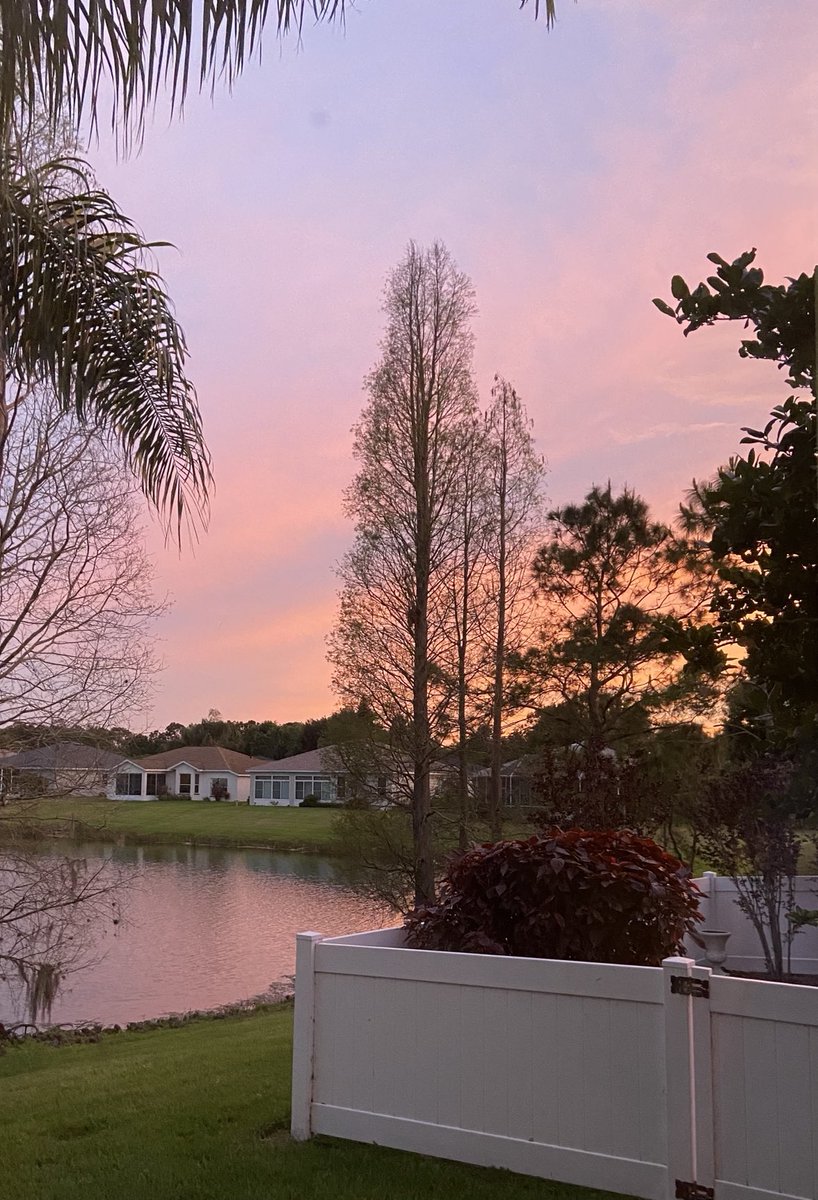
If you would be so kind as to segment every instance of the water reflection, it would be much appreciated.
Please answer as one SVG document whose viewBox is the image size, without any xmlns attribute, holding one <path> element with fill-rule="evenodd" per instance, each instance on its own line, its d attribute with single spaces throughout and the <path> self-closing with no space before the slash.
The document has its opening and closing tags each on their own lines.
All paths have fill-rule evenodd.
<svg viewBox="0 0 818 1200">
<path fill-rule="evenodd" d="M 350 889 L 348 871 L 338 862 L 315 856 L 221 849 L 188 845 L 134 846 L 87 843 L 69 848 L 72 855 L 114 863 L 125 882 L 120 898 L 121 922 L 99 921 L 93 932 L 95 962 L 67 979 L 53 1008 L 53 1022 L 97 1021 L 119 1023 L 234 1002 L 260 992 L 294 971 L 294 934 L 309 928 L 331 935 L 383 925 L 385 917 Z M 0 1022 L 13 1023 L 24 1019 L 21 1003 L 0 982 Z M 48 844 L 32 853 L 64 854 L 59 844 Z"/>
</svg>

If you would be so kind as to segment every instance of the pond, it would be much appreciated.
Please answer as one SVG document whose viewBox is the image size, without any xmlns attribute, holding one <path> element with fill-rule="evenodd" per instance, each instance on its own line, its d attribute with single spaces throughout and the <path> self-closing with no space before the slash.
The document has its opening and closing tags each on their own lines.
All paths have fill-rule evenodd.
<svg viewBox="0 0 818 1200">
<path fill-rule="evenodd" d="M 280 854 L 265 850 L 228 850 L 190 846 L 120 846 L 58 842 L 32 848 L 27 855 L 83 857 L 92 869 L 103 864 L 119 881 L 114 898 L 83 932 L 87 964 L 67 977 L 59 991 L 49 1019 L 54 1023 L 98 1022 L 116 1024 L 238 1002 L 261 993 L 294 973 L 295 933 L 312 929 L 331 936 L 389 924 L 389 918 L 352 890 L 348 870 L 341 862 L 316 856 Z M 11 1025 L 26 1020 L 25 1003 L 10 984 L 0 981 L 0 1022 Z"/>
</svg>

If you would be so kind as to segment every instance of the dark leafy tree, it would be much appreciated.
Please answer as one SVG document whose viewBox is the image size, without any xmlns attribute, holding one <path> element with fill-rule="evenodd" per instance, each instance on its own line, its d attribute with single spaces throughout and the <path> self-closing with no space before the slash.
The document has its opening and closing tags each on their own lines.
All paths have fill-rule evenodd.
<svg viewBox="0 0 818 1200">
<path fill-rule="evenodd" d="M 740 343 L 741 356 L 778 362 L 793 392 L 774 409 L 764 429 L 747 428 L 742 442 L 751 449 L 734 457 L 708 482 L 695 482 L 685 513 L 688 527 L 715 562 L 718 577 L 711 605 L 720 641 L 738 644 L 745 652 L 743 667 L 749 685 L 740 696 L 741 724 L 761 749 L 790 738 L 814 735 L 818 704 L 818 472 L 816 468 L 816 410 L 802 390 L 815 386 L 815 320 L 814 279 L 806 273 L 781 285 L 766 284 L 752 250 L 730 263 L 714 253 L 708 256 L 717 266 L 716 274 L 692 289 L 677 275 L 671 285 L 677 306 L 655 302 L 684 326 L 686 334 L 720 320 L 740 320 L 754 332 Z"/>
<path fill-rule="evenodd" d="M 522 698 L 535 710 L 557 704 L 570 719 L 577 740 L 595 755 L 628 739 L 639 722 L 710 698 L 709 684 L 723 662 L 701 617 L 704 601 L 703 579 L 687 567 L 688 547 L 668 526 L 652 520 L 644 500 L 627 489 L 615 496 L 609 483 L 606 488 L 594 487 L 581 504 L 551 511 L 547 523 L 548 539 L 536 556 L 533 569 L 544 607 L 540 643 L 516 662 Z"/>
</svg>

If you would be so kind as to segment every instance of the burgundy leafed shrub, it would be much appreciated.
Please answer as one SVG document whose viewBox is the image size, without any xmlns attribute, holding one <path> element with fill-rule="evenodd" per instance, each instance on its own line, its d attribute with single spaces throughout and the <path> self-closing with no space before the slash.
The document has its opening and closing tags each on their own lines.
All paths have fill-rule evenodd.
<svg viewBox="0 0 818 1200">
<path fill-rule="evenodd" d="M 553 830 L 526 840 L 505 841 L 477 847 L 454 859 L 447 869 L 436 904 L 415 910 L 407 916 L 408 944 L 415 948 L 657 966 L 664 957 L 677 953 L 684 936 L 698 921 L 698 890 L 682 864 L 650 839 L 625 831 Z"/>
</svg>

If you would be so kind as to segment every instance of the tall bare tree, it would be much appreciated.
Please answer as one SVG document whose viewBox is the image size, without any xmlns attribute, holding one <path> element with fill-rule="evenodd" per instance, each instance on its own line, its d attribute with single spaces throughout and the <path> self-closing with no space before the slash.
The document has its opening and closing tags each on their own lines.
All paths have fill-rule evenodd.
<svg viewBox="0 0 818 1200">
<path fill-rule="evenodd" d="M 491 745 L 489 800 L 489 818 L 492 837 L 497 841 L 502 835 L 502 784 L 501 777 L 503 722 L 507 712 L 506 679 L 507 654 L 520 651 L 532 632 L 534 587 L 531 566 L 543 522 L 543 485 L 545 462 L 535 447 L 532 424 L 515 389 L 504 379 L 496 377 L 492 393 L 492 403 L 485 420 L 488 449 L 488 488 L 493 518 L 489 527 L 485 552 L 491 567 L 481 576 L 488 593 L 484 605 L 492 655 L 490 693 Z"/>
<path fill-rule="evenodd" d="M 460 526 L 457 512 L 465 428 L 473 424 L 476 408 L 470 323 L 475 308 L 471 283 L 456 267 L 445 247 L 437 243 L 425 251 L 411 242 L 406 255 L 387 281 L 384 308 L 387 320 L 380 363 L 367 380 L 369 398 L 355 432 L 354 452 L 360 466 L 346 497 L 347 510 L 356 522 L 356 542 L 340 567 L 342 586 L 339 620 L 329 642 L 336 687 L 346 702 L 365 701 L 401 752 L 410 772 L 416 902 L 429 902 L 435 890 L 430 773 L 437 745 L 451 731 L 454 682 L 451 666 L 451 574 L 456 568 Z"/>
<path fill-rule="evenodd" d="M 152 568 L 145 550 L 137 500 L 130 477 L 114 445 L 97 431 L 62 413 L 54 396 L 44 386 L 27 391 L 19 384 L 0 443 L 0 723 L 26 722 L 51 725 L 110 724 L 142 706 L 158 669 L 150 639 L 150 628 L 164 606 L 152 597 Z"/>
</svg>

